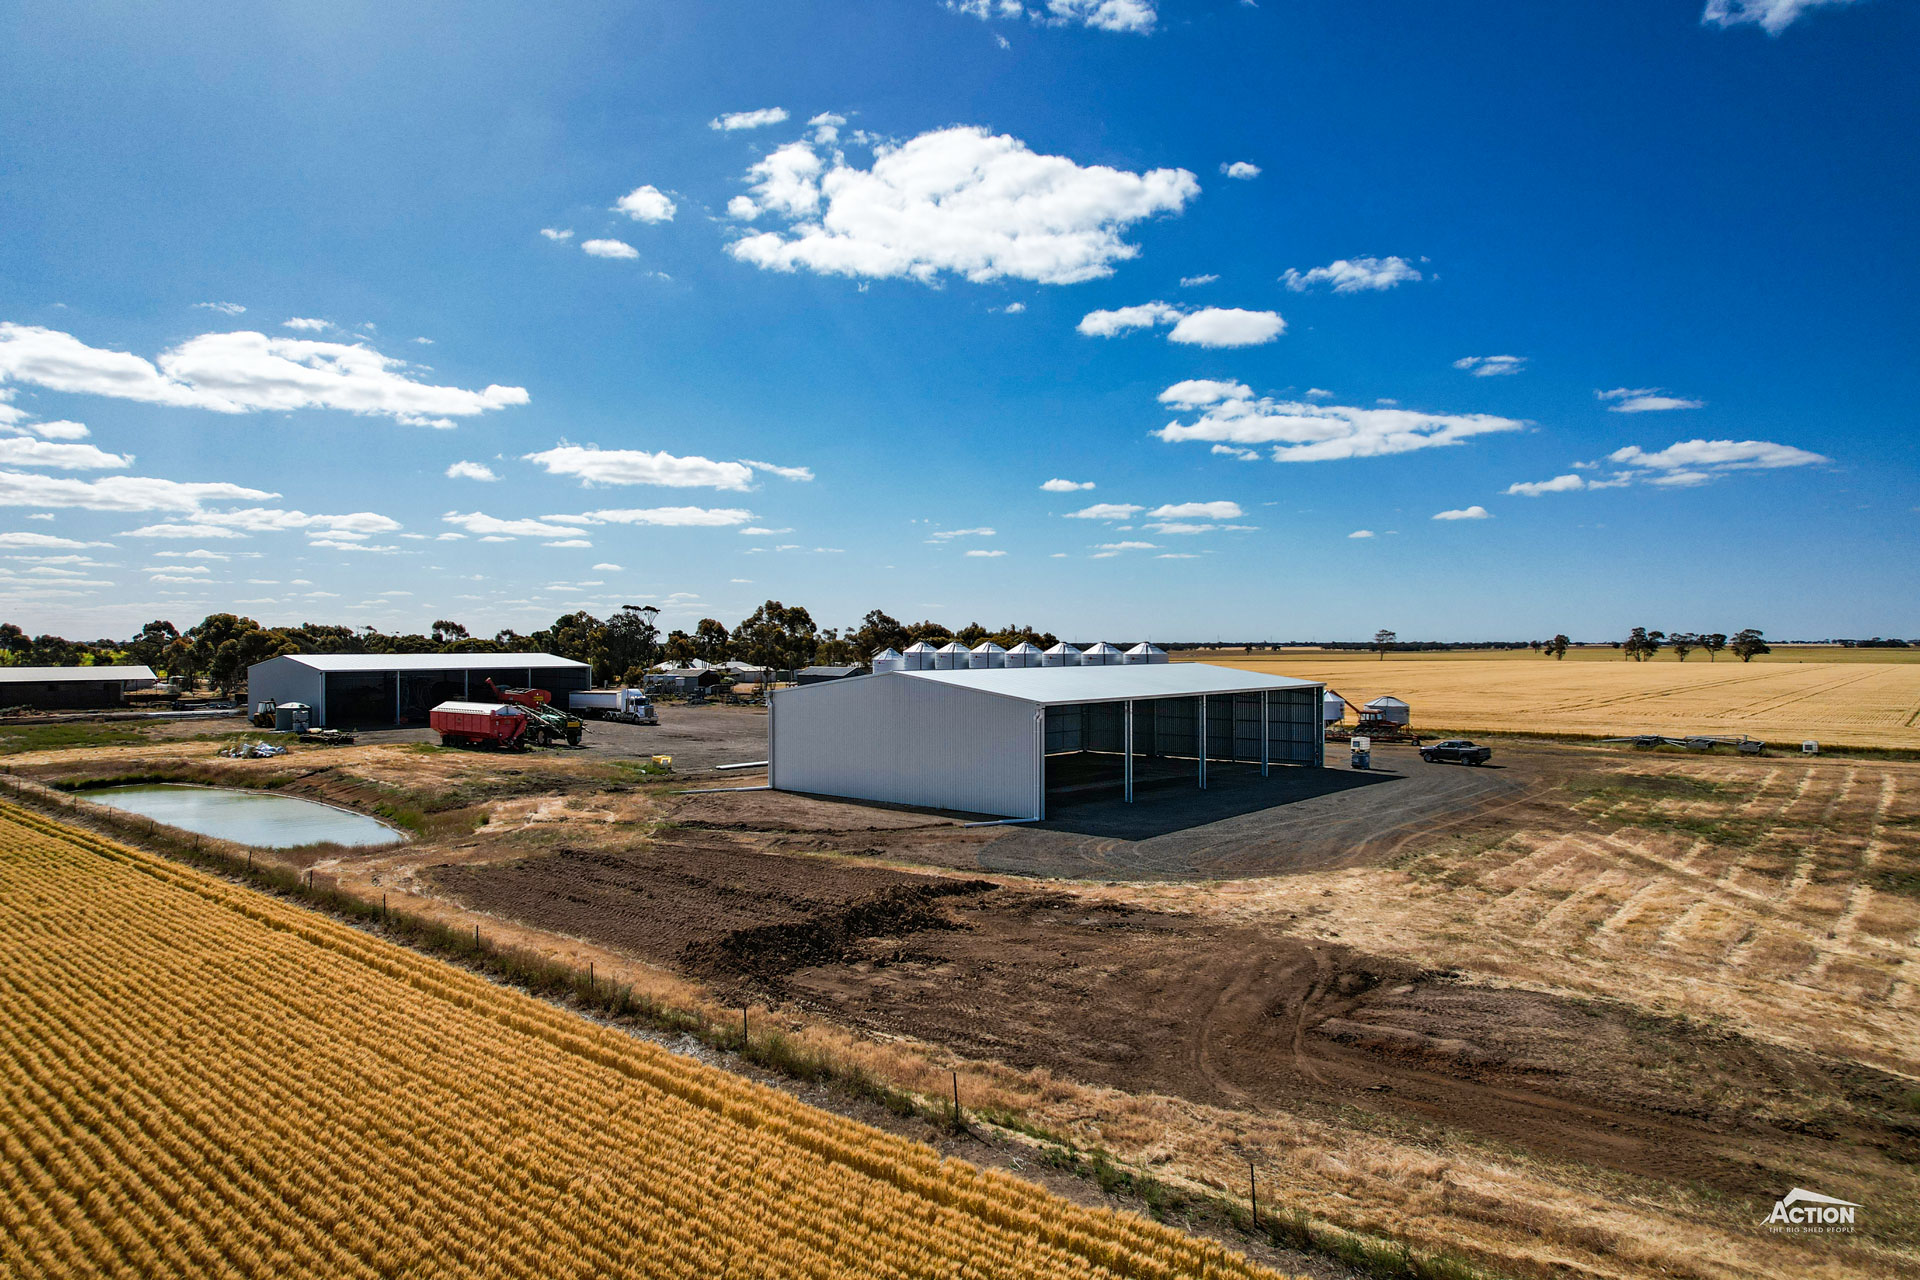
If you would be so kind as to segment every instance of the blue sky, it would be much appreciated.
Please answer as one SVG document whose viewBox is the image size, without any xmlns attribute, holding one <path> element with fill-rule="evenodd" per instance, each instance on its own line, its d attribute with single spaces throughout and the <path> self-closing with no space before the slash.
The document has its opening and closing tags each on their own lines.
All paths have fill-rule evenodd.
<svg viewBox="0 0 1920 1280">
<path fill-rule="evenodd" d="M 884 3 L 518 6 L 9 6 L 0 28 L 0 614 L 31 629 L 95 636 L 232 608 L 263 620 L 532 628 L 567 610 L 658 602 L 674 626 L 781 598 L 839 626 L 878 606 L 899 617 L 1028 624 L 1080 637 L 1504 637 L 1761 626 L 1774 636 L 1920 635 L 1914 422 L 1920 107 L 1910 69 L 1920 10 L 1896 0 L 1354 6 L 1274 0 L 888 0 Z"/>
</svg>

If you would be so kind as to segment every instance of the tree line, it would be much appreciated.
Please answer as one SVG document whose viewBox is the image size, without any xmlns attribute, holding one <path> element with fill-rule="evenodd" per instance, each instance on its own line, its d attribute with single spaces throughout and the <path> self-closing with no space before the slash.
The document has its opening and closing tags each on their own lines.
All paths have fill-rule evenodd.
<svg viewBox="0 0 1920 1280">
<path fill-rule="evenodd" d="M 857 627 L 820 629 L 806 608 L 769 599 L 730 629 L 718 619 L 703 618 L 690 630 L 660 631 L 656 605 L 624 605 L 604 619 L 583 611 L 562 615 L 549 626 L 525 633 L 503 628 L 490 637 L 475 636 L 454 620 L 435 620 L 427 633 L 388 633 L 376 628 L 314 623 L 269 628 L 241 614 L 215 613 L 183 631 L 170 621 L 154 620 L 127 639 L 72 640 L 48 634 L 31 636 L 15 623 L 0 623 L 0 664 L 18 666 L 146 665 L 169 679 L 192 684 L 204 678 L 223 693 L 232 694 L 252 664 L 288 654 L 378 654 L 546 652 L 590 664 L 596 683 L 636 683 L 658 662 L 741 661 L 782 671 L 817 664 L 844 665 L 864 662 L 874 651 L 923 641 L 937 645 L 958 641 L 971 647 L 988 640 L 1010 647 L 1024 641 L 1051 648 L 1057 637 L 1022 625 L 990 630 L 975 622 L 956 630 L 931 621 L 904 624 L 879 610 L 869 611 Z"/>
<path fill-rule="evenodd" d="M 1771 648 L 1764 640 L 1762 631 L 1754 628 L 1742 629 L 1730 637 L 1724 633 L 1667 632 L 1635 626 L 1624 641 L 1614 643 L 1626 660 L 1644 661 L 1654 657 L 1662 647 L 1670 648 L 1677 660 L 1684 662 L 1694 651 L 1704 651 L 1713 662 L 1721 651 L 1730 651 L 1743 662 L 1749 662 L 1755 657 L 1771 653 Z"/>
</svg>

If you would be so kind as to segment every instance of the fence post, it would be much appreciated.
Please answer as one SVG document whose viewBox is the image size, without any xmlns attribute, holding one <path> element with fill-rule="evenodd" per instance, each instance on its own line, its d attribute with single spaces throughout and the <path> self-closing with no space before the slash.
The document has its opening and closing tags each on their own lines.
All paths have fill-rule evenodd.
<svg viewBox="0 0 1920 1280">
<path fill-rule="evenodd" d="M 1259 1226 L 1257 1191 L 1254 1160 L 1249 1158 L 1249 1181 L 1252 1222 L 1253 1227 L 1256 1231 Z"/>
<path fill-rule="evenodd" d="M 957 1080 L 957 1068 L 952 1073 L 953 1111 L 953 1127 L 957 1132 L 961 1126 L 961 1116 Z"/>
</svg>

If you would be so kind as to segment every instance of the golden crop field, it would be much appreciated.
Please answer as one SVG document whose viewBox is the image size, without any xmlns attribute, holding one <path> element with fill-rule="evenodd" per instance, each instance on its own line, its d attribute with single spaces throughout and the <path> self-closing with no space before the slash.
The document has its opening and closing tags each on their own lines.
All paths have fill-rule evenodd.
<svg viewBox="0 0 1920 1280">
<path fill-rule="evenodd" d="M 1276 652 L 1185 651 L 1176 660 L 1203 661 L 1323 682 L 1356 706 L 1383 694 L 1398 696 L 1412 705 L 1413 726 L 1468 732 L 1560 732 L 1607 736 L 1642 734 L 1747 735 L 1783 745 L 1810 739 L 1835 746 L 1920 748 L 1920 663 L 1905 662 L 1757 660 L 1748 665 L 1729 658 L 1641 663 L 1504 655 L 1375 656 L 1310 650 Z"/>
<path fill-rule="evenodd" d="M 328 919 L 7 805 L 0 805 L 0 1272 L 10 1276 L 665 1277 L 1248 1277 L 1270 1274 L 1226 1249 L 1127 1215 L 1078 1208 L 1009 1175 L 987 1172 L 598 1025 Z"/>
</svg>

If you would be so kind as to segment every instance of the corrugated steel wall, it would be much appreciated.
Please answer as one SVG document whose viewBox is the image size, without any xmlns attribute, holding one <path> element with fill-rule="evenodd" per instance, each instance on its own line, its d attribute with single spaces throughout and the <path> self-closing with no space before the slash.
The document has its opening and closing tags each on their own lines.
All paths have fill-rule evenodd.
<svg viewBox="0 0 1920 1280">
<path fill-rule="evenodd" d="M 769 736 L 770 785 L 777 789 L 1014 817 L 1035 816 L 1042 792 L 1041 751 L 1042 724 L 1033 705 L 900 674 L 877 675 L 777 691 L 772 695 Z"/>
<path fill-rule="evenodd" d="M 283 657 L 267 660 L 249 667 L 247 692 L 248 712 L 263 701 L 306 703 L 312 709 L 310 723 L 315 727 L 323 727 L 327 722 L 325 716 L 325 687 L 322 675 L 313 669 Z"/>
</svg>

